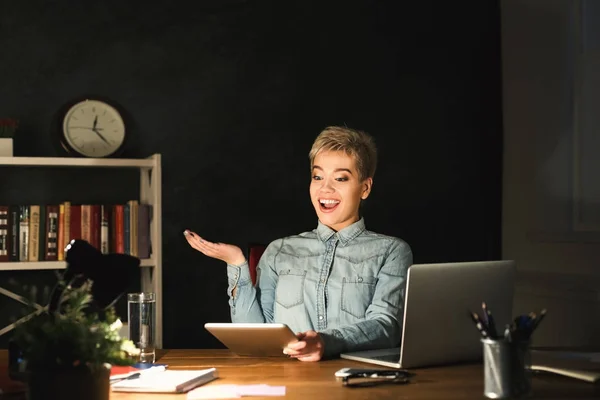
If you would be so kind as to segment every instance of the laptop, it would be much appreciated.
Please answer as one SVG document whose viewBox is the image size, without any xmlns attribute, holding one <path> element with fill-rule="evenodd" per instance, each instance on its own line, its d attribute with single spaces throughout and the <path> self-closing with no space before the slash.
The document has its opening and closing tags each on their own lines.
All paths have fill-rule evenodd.
<svg viewBox="0 0 600 400">
<path fill-rule="evenodd" d="M 503 327 L 512 321 L 512 312 L 515 272 L 515 262 L 511 260 L 487 261 L 429 264 L 413 264 L 408 270 L 401 347 L 373 350 L 342 353 L 340 358 L 370 363 L 395 368 L 413 368 L 482 360 L 482 353 L 481 335 L 468 315 L 468 310 L 482 315 L 482 302 L 485 302 L 492 314 L 499 334 L 503 334 Z"/>
</svg>

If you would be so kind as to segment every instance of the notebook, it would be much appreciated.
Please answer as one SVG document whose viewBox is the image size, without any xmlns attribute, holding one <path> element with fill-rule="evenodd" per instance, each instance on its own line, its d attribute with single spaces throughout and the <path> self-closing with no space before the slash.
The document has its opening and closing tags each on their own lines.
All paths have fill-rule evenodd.
<svg viewBox="0 0 600 400">
<path fill-rule="evenodd" d="M 122 392 L 140 392 L 163 393 L 183 393 L 213 380 L 219 377 L 215 368 L 210 369 L 194 370 L 168 370 L 152 372 L 149 371 L 140 375 L 134 379 L 126 379 L 110 385 L 113 391 Z"/>
<path fill-rule="evenodd" d="M 530 369 L 535 372 L 547 372 L 557 374 L 592 383 L 600 383 L 600 353 L 595 352 L 562 351 L 531 349 L 531 362 Z"/>
<path fill-rule="evenodd" d="M 411 265 L 408 271 L 401 347 L 385 349 L 361 351 L 341 354 L 341 358 L 381 365 L 393 368 L 410 368 L 449 364 L 459 362 L 480 360 L 482 357 L 481 336 L 468 316 L 468 310 L 476 311 L 481 310 L 481 305 L 484 300 L 493 314 L 497 326 L 502 327 L 511 321 L 515 270 L 515 262 L 510 260 L 504 261 L 486 261 Z"/>
</svg>

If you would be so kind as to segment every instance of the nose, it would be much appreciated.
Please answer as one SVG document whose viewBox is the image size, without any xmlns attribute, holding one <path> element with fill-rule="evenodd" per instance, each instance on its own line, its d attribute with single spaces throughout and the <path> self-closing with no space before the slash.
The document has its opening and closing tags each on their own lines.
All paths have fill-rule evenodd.
<svg viewBox="0 0 600 400">
<path fill-rule="evenodd" d="M 333 193 L 335 190 L 331 180 L 327 179 L 326 179 L 322 181 L 323 183 L 321 187 L 320 191 L 326 193 Z"/>
</svg>

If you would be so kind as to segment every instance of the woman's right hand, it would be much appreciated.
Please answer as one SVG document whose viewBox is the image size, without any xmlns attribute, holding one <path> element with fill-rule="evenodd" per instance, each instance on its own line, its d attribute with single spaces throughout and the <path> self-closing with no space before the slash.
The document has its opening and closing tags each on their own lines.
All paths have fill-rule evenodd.
<svg viewBox="0 0 600 400">
<path fill-rule="evenodd" d="M 186 230 L 184 234 L 190 246 L 207 256 L 221 260 L 230 265 L 242 265 L 246 260 L 241 249 L 234 245 L 222 243 L 214 243 L 207 241 L 192 231 Z"/>
</svg>

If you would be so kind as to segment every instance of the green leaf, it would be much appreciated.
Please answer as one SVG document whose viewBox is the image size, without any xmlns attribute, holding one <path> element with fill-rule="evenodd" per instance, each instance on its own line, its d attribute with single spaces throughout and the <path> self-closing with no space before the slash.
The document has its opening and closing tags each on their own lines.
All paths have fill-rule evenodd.
<svg viewBox="0 0 600 400">
<path fill-rule="evenodd" d="M 91 292 L 92 281 L 88 280 L 78 287 L 74 287 L 72 282 L 68 284 L 59 280 L 59 285 L 62 290 L 57 309 L 53 314 L 45 312 L 22 323 L 15 328 L 14 340 L 22 351 L 29 370 L 52 368 L 72 368 L 76 366 L 86 366 L 91 368 L 106 363 L 117 365 L 132 365 L 136 360 L 131 356 L 138 350 L 134 347 L 128 351 L 122 350 L 131 342 L 120 337 L 117 329 L 110 328 L 118 319 L 113 306 L 103 311 L 102 316 L 88 311 L 93 299 Z M 35 311 L 33 300 L 28 302 L 30 311 Z M 37 294 L 37 290 L 32 290 L 29 294 L 34 298 Z"/>
</svg>

